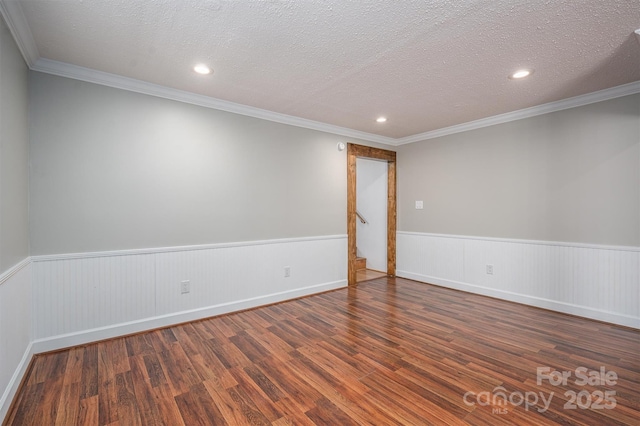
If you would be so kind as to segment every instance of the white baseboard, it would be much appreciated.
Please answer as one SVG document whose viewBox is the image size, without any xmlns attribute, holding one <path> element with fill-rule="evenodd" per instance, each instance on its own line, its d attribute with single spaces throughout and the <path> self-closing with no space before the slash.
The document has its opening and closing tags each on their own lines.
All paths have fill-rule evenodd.
<svg viewBox="0 0 640 426">
<path fill-rule="evenodd" d="M 8 413 L 11 404 L 29 367 L 31 361 L 35 353 L 34 348 L 31 342 L 26 349 L 24 354 L 5 390 L 0 400 L 0 419 L 4 420 Z"/>
<path fill-rule="evenodd" d="M 213 306 L 159 316 L 72 333 L 37 340 L 32 343 L 34 353 L 48 352 L 99 341 L 170 326 L 191 321 L 195 321 L 207 318 L 240 311 L 285 301 L 345 287 L 347 283 L 346 279 L 333 282 L 251 298 Z"/>
<path fill-rule="evenodd" d="M 448 288 L 491 297 L 568 314 L 640 329 L 640 318 L 610 312 L 558 301 L 510 292 L 502 290 L 429 276 L 422 275 L 404 271 L 396 271 L 396 276 Z"/>
<path fill-rule="evenodd" d="M 630 246 L 616 246 L 563 242 L 539 241 L 409 232 L 397 232 L 397 269 L 400 276 L 461 290 L 630 327 L 640 328 L 640 247 Z"/>
</svg>

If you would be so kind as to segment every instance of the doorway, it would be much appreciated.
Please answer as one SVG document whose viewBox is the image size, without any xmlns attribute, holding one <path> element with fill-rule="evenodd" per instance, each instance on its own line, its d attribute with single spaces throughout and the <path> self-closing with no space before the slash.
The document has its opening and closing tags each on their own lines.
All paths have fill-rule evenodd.
<svg viewBox="0 0 640 426">
<path fill-rule="evenodd" d="M 368 280 L 387 276 L 387 231 L 388 165 L 386 161 L 363 158 L 356 158 L 356 239 L 357 255 L 356 264 L 357 268 L 356 279 L 358 283 Z"/>
<path fill-rule="evenodd" d="M 396 152 L 349 143 L 347 147 L 347 222 L 348 244 L 348 285 L 357 285 L 357 221 L 362 219 L 358 217 L 357 204 L 357 158 L 385 161 L 387 165 L 387 172 L 386 229 L 386 272 L 387 276 L 395 276 L 396 256 Z"/>
</svg>

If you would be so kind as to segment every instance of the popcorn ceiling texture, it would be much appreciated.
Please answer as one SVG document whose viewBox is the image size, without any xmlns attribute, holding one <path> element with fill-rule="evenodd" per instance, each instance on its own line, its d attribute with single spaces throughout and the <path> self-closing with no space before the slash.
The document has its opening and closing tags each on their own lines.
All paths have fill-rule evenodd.
<svg viewBox="0 0 640 426">
<path fill-rule="evenodd" d="M 255 107 L 381 135 L 399 138 L 640 80 L 640 47 L 633 32 L 640 26 L 640 1 L 636 0 L 503 0 L 355 1 L 333 0 L 296 1 L 282 0 L 86 0 L 48 1 L 28 0 L 21 3 L 41 57 L 108 72 Z M 532 77 L 522 81 L 511 81 L 506 76 L 522 66 L 536 69 Z M 205 62 L 214 68 L 214 75 L 202 78 L 189 70 L 197 62 Z M 373 120 L 381 114 L 390 118 L 383 126 Z"/>
</svg>

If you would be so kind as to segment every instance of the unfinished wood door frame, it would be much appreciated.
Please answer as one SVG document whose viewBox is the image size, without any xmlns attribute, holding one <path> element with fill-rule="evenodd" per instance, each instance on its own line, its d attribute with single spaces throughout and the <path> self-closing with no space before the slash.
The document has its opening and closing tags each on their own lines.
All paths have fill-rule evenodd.
<svg viewBox="0 0 640 426">
<path fill-rule="evenodd" d="M 363 158 L 387 161 L 388 166 L 387 219 L 387 276 L 395 276 L 396 268 L 396 207 L 397 203 L 396 186 L 396 152 L 349 143 L 347 143 L 347 221 L 348 243 L 348 285 L 356 285 L 356 259 L 357 255 L 356 240 L 356 158 Z"/>
</svg>

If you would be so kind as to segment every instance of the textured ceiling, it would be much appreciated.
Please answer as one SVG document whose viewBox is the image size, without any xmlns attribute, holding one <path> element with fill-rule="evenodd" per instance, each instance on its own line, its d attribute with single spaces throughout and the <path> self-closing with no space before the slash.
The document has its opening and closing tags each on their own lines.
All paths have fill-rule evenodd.
<svg viewBox="0 0 640 426">
<path fill-rule="evenodd" d="M 400 138 L 600 90 L 640 80 L 640 45 L 633 32 L 640 27 L 640 0 L 430 0 L 426 1 L 262 0 L 24 0 L 19 1 L 40 57 L 97 70 L 280 113 L 393 138 Z M 522 66 L 536 70 L 528 79 L 513 81 L 506 76 Z M 202 77 L 190 70 L 196 62 L 206 62 L 215 70 L 213 75 Z M 384 125 L 374 122 L 380 114 L 390 118 Z"/>
</svg>

